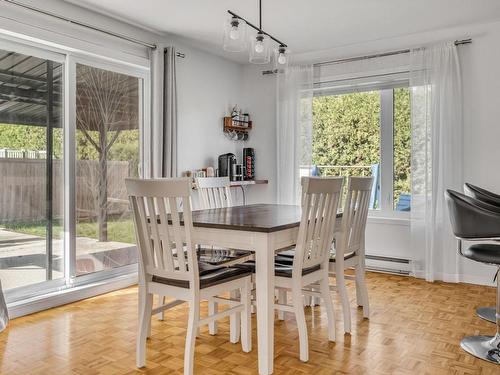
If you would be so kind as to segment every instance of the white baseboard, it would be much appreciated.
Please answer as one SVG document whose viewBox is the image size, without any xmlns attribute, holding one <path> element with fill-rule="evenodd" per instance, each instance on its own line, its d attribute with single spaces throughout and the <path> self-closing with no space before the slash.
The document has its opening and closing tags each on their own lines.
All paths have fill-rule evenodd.
<svg viewBox="0 0 500 375">
<path fill-rule="evenodd" d="M 399 274 L 404 275 L 408 275 L 411 271 L 411 265 L 403 260 L 394 259 L 387 257 L 377 256 L 376 255 L 377 259 L 369 259 L 370 255 L 367 254 L 366 262 L 366 266 L 369 270 L 385 272 Z"/>
<path fill-rule="evenodd" d="M 496 284 L 493 280 L 492 275 L 482 276 L 462 274 L 463 275 L 455 274 L 442 274 L 438 273 L 440 274 L 435 274 L 435 281 L 441 281 L 451 283 L 463 283 L 480 285 L 489 286 L 496 286 Z M 425 279 L 425 274 L 422 270 L 413 274 L 414 277 L 418 278 Z"/>
<path fill-rule="evenodd" d="M 402 259 L 399 260 L 377 255 L 368 252 L 366 262 L 367 268 L 376 271 L 386 272 L 412 276 L 423 279 L 426 278 L 425 272 L 421 271 L 414 272 L 412 265 L 409 261 Z M 441 281 L 449 283 L 464 283 L 489 286 L 496 286 L 496 284 L 493 280 L 494 273 L 482 275 L 482 276 L 465 274 L 445 274 L 439 273 L 434 275 L 436 281 Z M 380 259 L 368 259 L 370 255 Z"/>
<path fill-rule="evenodd" d="M 10 319 L 12 319 L 37 312 L 59 306 L 121 289 L 137 284 L 138 280 L 137 274 L 130 274 L 116 277 L 85 285 L 37 296 L 32 298 L 11 303 L 7 305 Z"/>
</svg>

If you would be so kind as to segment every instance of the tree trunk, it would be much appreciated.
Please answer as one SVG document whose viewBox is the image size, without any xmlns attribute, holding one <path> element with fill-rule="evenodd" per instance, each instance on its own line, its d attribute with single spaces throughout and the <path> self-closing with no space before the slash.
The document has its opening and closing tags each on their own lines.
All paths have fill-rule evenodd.
<svg viewBox="0 0 500 375">
<path fill-rule="evenodd" d="M 105 127 L 101 125 L 99 132 L 99 145 L 100 149 L 99 156 L 99 173 L 98 206 L 98 221 L 99 241 L 104 242 L 108 241 L 107 220 L 107 138 L 107 133 Z"/>
</svg>

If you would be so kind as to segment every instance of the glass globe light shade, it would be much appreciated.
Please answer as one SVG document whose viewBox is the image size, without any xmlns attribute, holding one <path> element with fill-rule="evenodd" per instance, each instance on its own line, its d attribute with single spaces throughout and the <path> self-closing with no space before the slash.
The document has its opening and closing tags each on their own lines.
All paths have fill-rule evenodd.
<svg viewBox="0 0 500 375">
<path fill-rule="evenodd" d="M 280 53 L 278 59 L 278 64 L 282 65 L 286 64 L 287 60 L 287 59 L 284 53 Z"/>
<path fill-rule="evenodd" d="M 234 40 L 238 40 L 239 38 L 239 30 L 238 26 L 232 26 L 230 31 L 229 34 L 230 39 Z"/>
<path fill-rule="evenodd" d="M 249 53 L 249 62 L 256 64 L 265 64 L 270 62 L 270 38 L 262 32 L 258 32 L 251 40 L 251 47 Z"/>
<path fill-rule="evenodd" d="M 224 24 L 223 49 L 230 52 L 239 52 L 247 50 L 247 25 L 245 21 L 236 17 L 230 16 Z"/>
<path fill-rule="evenodd" d="M 287 67 L 289 63 L 290 59 L 290 50 L 286 49 L 288 48 L 284 46 L 279 46 L 274 52 L 275 57 L 274 58 L 275 68 L 278 69 L 282 69 Z"/>
<path fill-rule="evenodd" d="M 262 41 L 257 41 L 255 45 L 255 52 L 259 53 L 259 54 L 263 52 L 264 50 L 264 46 Z"/>
</svg>

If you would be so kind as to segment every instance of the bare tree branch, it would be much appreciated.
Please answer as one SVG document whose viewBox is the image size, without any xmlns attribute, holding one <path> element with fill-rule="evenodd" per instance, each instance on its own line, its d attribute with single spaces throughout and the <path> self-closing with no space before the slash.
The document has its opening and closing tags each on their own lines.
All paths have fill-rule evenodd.
<svg viewBox="0 0 500 375">
<path fill-rule="evenodd" d="M 116 130 L 114 134 L 110 141 L 109 141 L 107 146 L 106 147 L 108 152 L 117 139 L 121 132 L 121 130 Z"/>
<path fill-rule="evenodd" d="M 87 131 L 82 129 L 82 133 L 85 137 L 94 147 L 98 152 L 99 153 L 103 152 L 102 151 L 98 144 L 94 141 L 88 133 Z"/>
<path fill-rule="evenodd" d="M 97 215 L 99 223 L 99 241 L 107 241 L 108 172 L 114 172 L 108 169 L 108 152 L 116 141 L 123 130 L 138 129 L 139 117 L 139 80 L 135 77 L 88 66 L 77 64 L 77 129 L 81 131 L 87 141 L 94 147 L 98 154 L 99 168 L 97 176 L 88 176 L 89 181 L 97 180 L 97 195 L 94 199 L 97 204 Z M 97 132 L 98 140 L 93 139 L 91 133 Z M 114 132 L 112 136 L 108 137 L 109 132 Z M 94 181 L 90 185 L 95 185 Z"/>
</svg>

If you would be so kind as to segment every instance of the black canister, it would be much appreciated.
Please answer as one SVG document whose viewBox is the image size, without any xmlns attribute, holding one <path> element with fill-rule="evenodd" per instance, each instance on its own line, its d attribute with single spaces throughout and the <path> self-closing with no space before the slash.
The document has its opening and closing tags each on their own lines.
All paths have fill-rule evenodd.
<svg viewBox="0 0 500 375">
<path fill-rule="evenodd" d="M 255 153 L 253 148 L 244 148 L 243 151 L 243 163 L 245 171 L 244 174 L 244 180 L 254 180 L 255 178 Z"/>
</svg>

